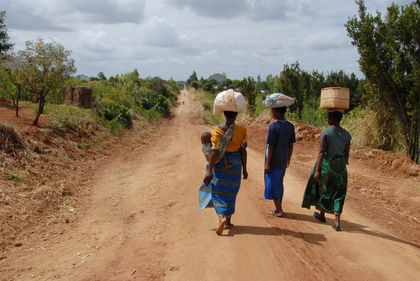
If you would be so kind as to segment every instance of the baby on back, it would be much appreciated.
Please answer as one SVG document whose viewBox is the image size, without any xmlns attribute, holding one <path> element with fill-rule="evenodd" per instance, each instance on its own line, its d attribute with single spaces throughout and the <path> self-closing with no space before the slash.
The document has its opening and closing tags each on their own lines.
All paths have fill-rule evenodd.
<svg viewBox="0 0 420 281">
<path fill-rule="evenodd" d="M 202 147 L 202 151 L 205 157 L 208 162 L 210 161 L 210 155 L 212 151 L 211 134 L 210 132 L 204 132 L 201 136 Z M 233 165 L 230 165 L 228 162 L 226 157 L 224 155 L 222 159 L 225 167 L 225 169 L 229 169 L 233 167 Z"/>
</svg>

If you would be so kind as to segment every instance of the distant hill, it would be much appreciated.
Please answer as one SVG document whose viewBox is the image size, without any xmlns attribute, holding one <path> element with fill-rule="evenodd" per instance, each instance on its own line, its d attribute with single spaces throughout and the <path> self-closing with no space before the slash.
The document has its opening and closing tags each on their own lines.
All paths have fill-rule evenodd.
<svg viewBox="0 0 420 281">
<path fill-rule="evenodd" d="M 219 73 L 217 73 L 212 75 L 207 79 L 210 80 L 215 80 L 219 83 L 220 83 L 226 80 L 226 77 L 223 75 Z"/>
<path fill-rule="evenodd" d="M 86 75 L 82 74 L 78 75 L 75 77 L 80 80 L 87 81 L 91 80 L 90 79 L 90 77 Z"/>
</svg>

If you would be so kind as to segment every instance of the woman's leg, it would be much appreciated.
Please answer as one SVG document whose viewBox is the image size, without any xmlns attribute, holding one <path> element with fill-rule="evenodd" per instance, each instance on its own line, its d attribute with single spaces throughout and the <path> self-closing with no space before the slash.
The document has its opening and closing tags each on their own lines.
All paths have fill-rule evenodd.
<svg viewBox="0 0 420 281">
<path fill-rule="evenodd" d="M 314 217 L 320 221 L 325 223 L 326 221 L 325 215 L 325 211 L 318 206 L 316 206 L 316 209 L 320 211 L 318 212 L 314 212 Z"/>
<path fill-rule="evenodd" d="M 333 213 L 335 214 L 335 224 L 334 228 L 338 231 L 341 230 L 341 223 L 340 219 L 341 213 L 337 212 Z"/>
<path fill-rule="evenodd" d="M 279 198 L 281 199 L 275 199 L 273 200 L 276 208 L 275 212 L 278 213 L 283 212 L 282 205 L 282 198 L 284 197 Z"/>
</svg>

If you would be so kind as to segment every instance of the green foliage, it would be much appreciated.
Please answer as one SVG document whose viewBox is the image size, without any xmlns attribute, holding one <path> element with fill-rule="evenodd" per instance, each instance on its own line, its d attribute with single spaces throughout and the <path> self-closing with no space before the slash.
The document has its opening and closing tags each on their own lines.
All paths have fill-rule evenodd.
<svg viewBox="0 0 420 281">
<path fill-rule="evenodd" d="M 212 109 L 212 105 L 207 101 L 203 101 L 202 104 L 203 107 L 205 111 L 209 111 L 209 113 Z"/>
<path fill-rule="evenodd" d="M 388 9 L 387 15 L 383 19 L 379 11 L 375 16 L 368 13 L 363 0 L 355 1 L 359 7 L 359 14 L 348 20 L 346 26 L 349 37 L 353 39 L 352 44 L 357 46 L 360 57 L 359 61 L 361 69 L 372 86 L 379 90 L 373 92 L 376 101 L 387 108 L 392 116 L 398 120 L 403 132 L 407 156 L 418 163 L 420 152 L 420 50 L 420 1 L 413 2 L 408 5 L 400 7 L 394 3 Z"/>
<path fill-rule="evenodd" d="M 117 125 L 113 123 L 119 123 L 125 128 L 131 128 L 133 124 L 132 117 L 130 113 L 128 108 L 124 105 L 112 101 L 105 98 L 97 104 L 96 111 L 99 117 L 104 121 L 104 125 L 109 125 L 113 131 L 117 131 L 122 127 Z"/>
<path fill-rule="evenodd" d="M 6 12 L 4 11 L 0 11 L 0 55 L 2 55 L 8 52 L 13 46 L 13 44 L 9 42 L 9 37 L 7 31 L 7 27 L 5 23 L 6 16 Z"/>
<path fill-rule="evenodd" d="M 107 80 L 107 79 L 103 72 L 99 72 L 98 75 L 97 75 L 100 80 Z"/>
<path fill-rule="evenodd" d="M 15 181 L 19 181 L 22 177 L 20 176 L 16 173 L 8 172 L 10 173 L 5 174 L 4 178 L 6 179 L 4 180 Z"/>
<path fill-rule="evenodd" d="M 38 124 L 39 116 L 43 113 L 43 109 L 46 102 L 46 96 L 53 91 L 62 87 L 64 80 L 70 77 L 70 75 L 76 71 L 74 64 L 74 60 L 70 56 L 72 51 L 65 50 L 63 46 L 54 41 L 50 42 L 46 42 L 39 38 L 37 41 L 26 41 L 26 49 L 18 52 L 18 54 L 22 59 L 24 66 L 23 70 L 24 72 L 24 83 L 28 88 L 31 93 L 39 103 L 39 108 L 34 122 L 34 126 Z"/>
<path fill-rule="evenodd" d="M 240 86 L 241 92 L 247 99 L 248 101 L 248 109 L 252 117 L 253 115 L 254 117 L 255 109 L 255 105 L 257 92 L 255 80 L 251 77 L 247 77 L 249 78 L 244 78 L 241 82 Z"/>
<path fill-rule="evenodd" d="M 303 102 L 303 107 L 302 111 L 300 115 L 302 121 L 313 126 L 320 127 L 324 127 L 328 126 L 327 119 L 327 111 L 325 110 L 320 109 L 318 106 L 314 107 L 310 104 L 306 102 Z"/>
<path fill-rule="evenodd" d="M 193 86 L 192 85 L 191 83 L 195 81 L 196 83 L 198 80 L 197 75 L 195 71 L 193 71 L 193 72 L 187 80 L 187 84 L 195 88 L 198 88 Z"/>
</svg>

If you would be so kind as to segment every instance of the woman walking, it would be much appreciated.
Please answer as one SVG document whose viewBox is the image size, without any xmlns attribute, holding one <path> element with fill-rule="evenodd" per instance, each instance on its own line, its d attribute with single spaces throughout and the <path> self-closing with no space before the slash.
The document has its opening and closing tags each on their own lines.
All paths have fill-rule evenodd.
<svg viewBox="0 0 420 281">
<path fill-rule="evenodd" d="M 302 206 L 309 209 L 311 205 L 315 206 L 319 211 L 314 213 L 314 217 L 322 222 L 326 223 L 325 213 L 335 213 L 335 219 L 334 230 L 341 231 L 340 218 L 342 212 L 347 190 L 347 172 L 346 165 L 348 164 L 351 134 L 339 125 L 343 115 L 341 111 L 330 111 L 328 114 L 328 122 L 330 127 L 321 132 L 320 141 L 320 148 L 317 162 L 311 174 L 307 184 L 303 199 Z"/>
<path fill-rule="evenodd" d="M 235 211 L 235 207 L 236 197 L 240 187 L 241 181 L 241 171 L 245 180 L 248 176 L 247 169 L 247 129 L 234 123 L 239 112 L 229 111 L 224 111 L 225 123 L 215 127 L 211 135 L 212 150 L 203 183 L 200 189 L 200 208 L 210 207 L 214 207 L 219 219 L 219 224 L 216 230 L 216 234 L 220 235 L 225 227 L 228 228 L 232 227 L 231 218 Z M 227 158 L 229 164 L 233 165 L 231 168 L 227 169 L 221 160 L 223 155 Z M 227 107 L 238 111 L 242 108 L 235 108 L 231 106 Z"/>
</svg>

